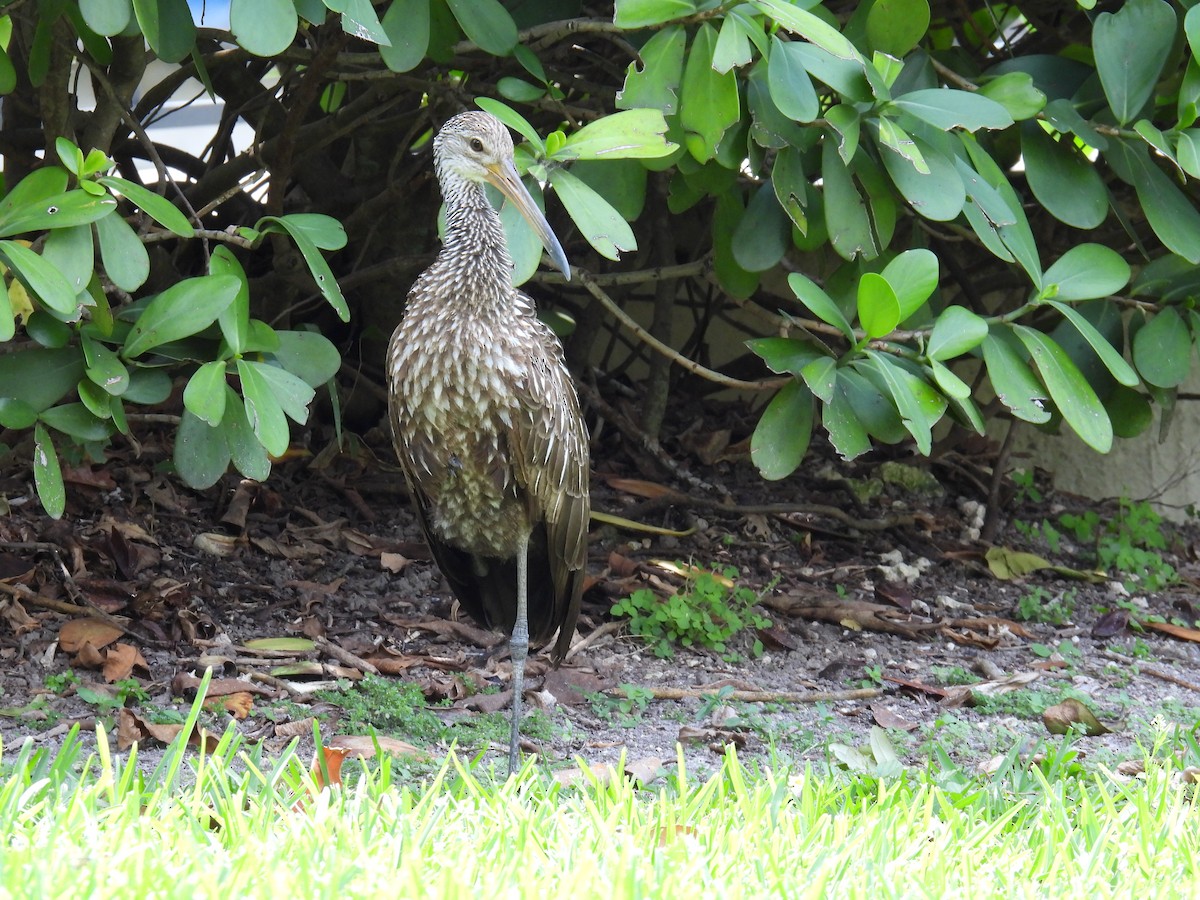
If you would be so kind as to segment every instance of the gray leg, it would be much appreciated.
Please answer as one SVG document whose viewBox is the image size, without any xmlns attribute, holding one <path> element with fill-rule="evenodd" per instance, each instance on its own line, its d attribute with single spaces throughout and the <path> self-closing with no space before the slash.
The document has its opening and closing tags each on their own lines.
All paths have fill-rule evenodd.
<svg viewBox="0 0 1200 900">
<path fill-rule="evenodd" d="M 512 685 L 513 691 L 511 732 L 509 754 L 509 776 L 515 775 L 519 769 L 519 747 L 525 668 L 529 642 L 527 596 L 527 568 L 528 534 L 522 539 L 517 558 L 517 607 L 515 621 L 510 640 L 510 653 L 512 665 Z"/>
</svg>

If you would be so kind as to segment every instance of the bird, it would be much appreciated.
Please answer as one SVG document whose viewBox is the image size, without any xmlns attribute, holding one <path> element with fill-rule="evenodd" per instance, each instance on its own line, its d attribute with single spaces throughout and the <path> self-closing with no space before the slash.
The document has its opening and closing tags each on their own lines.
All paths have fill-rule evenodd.
<svg viewBox="0 0 1200 900">
<path fill-rule="evenodd" d="M 569 280 L 571 271 L 564 249 L 516 171 L 513 140 L 504 124 L 487 112 L 467 110 L 447 120 L 433 139 L 433 159 L 446 213 L 443 244 L 433 263 L 416 279 L 388 347 L 387 364 L 389 417 L 396 451 L 418 519 L 434 559 L 463 609 L 484 626 L 508 633 L 512 673 L 509 775 L 517 773 L 525 666 L 530 642 L 545 644 L 558 631 L 551 659 L 558 666 L 569 648 L 579 613 L 586 561 L 589 518 L 589 437 L 559 338 L 537 316 L 533 299 L 512 285 L 513 265 L 499 215 L 484 190 L 490 184 L 512 203 L 538 235 L 553 265 Z"/>
</svg>

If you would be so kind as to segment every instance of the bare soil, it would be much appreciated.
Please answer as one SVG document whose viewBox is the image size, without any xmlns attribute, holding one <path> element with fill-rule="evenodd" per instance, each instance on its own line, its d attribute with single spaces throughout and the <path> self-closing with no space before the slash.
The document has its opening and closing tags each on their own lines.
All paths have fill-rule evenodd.
<svg viewBox="0 0 1200 900">
<path fill-rule="evenodd" d="M 715 424 L 669 443 L 661 459 L 610 452 L 593 479 L 594 509 L 684 535 L 651 534 L 594 522 L 589 586 L 572 656 L 555 672 L 543 656 L 531 657 L 528 700 L 537 724 L 526 747 L 555 767 L 625 761 L 633 768 L 673 763 L 679 740 L 692 768 L 710 768 L 731 742 L 743 757 L 822 762 L 855 760 L 845 747 L 866 746 L 872 727 L 881 726 L 904 764 L 923 765 L 935 740 L 966 768 L 982 767 L 1020 742 L 1061 741 L 1048 731 L 1043 711 L 1068 698 L 1078 698 L 1111 732 L 1077 740 L 1077 748 L 1104 765 L 1136 756 L 1161 725 L 1193 731 L 1200 720 L 1200 650 L 1197 644 L 1195 530 L 1171 526 L 1159 557 L 1178 571 L 1178 581 L 1153 593 L 1123 587 L 1120 572 L 1094 582 L 1047 569 L 1007 580 L 997 577 L 986 557 L 989 547 L 1040 551 L 1059 567 L 1095 568 L 1095 550 L 1065 537 L 1055 548 L 1024 538 L 1014 523 L 1060 522 L 1062 511 L 1096 509 L 1106 521 L 1117 508 L 1048 494 L 1037 502 L 1007 485 L 994 546 L 977 537 L 993 459 L 986 445 L 929 461 L 906 457 L 897 472 L 929 476 L 919 485 L 882 480 L 881 456 L 847 465 L 817 446 L 800 473 L 778 484 L 762 483 L 739 446 L 728 447 Z M 192 492 L 161 471 L 167 449 L 151 439 L 105 465 L 70 469 L 68 513 L 57 523 L 40 514 L 20 447 L 1 470 L 0 591 L 0 735 L 6 755 L 26 739 L 53 747 L 74 723 L 90 734 L 99 720 L 154 761 L 161 724 L 178 720 L 194 695 L 195 678 L 209 665 L 228 704 L 206 719 L 218 732 L 228 721 L 275 753 L 296 735 L 310 746 L 314 716 L 325 738 L 370 730 L 319 687 L 355 693 L 371 666 L 391 685 L 416 684 L 449 731 L 437 737 L 390 732 L 436 759 L 457 736 L 461 752 L 503 765 L 503 742 L 459 725 L 506 710 L 509 670 L 505 641 L 458 614 L 419 536 L 385 437 L 375 430 L 351 452 L 303 455 L 279 465 L 266 485 L 228 477 L 208 492 Z M 653 561 L 737 567 L 736 585 L 762 594 L 758 610 L 771 627 L 747 631 L 722 652 L 692 646 L 663 659 L 610 612 L 615 601 L 642 587 L 666 595 L 687 583 Z M 310 638 L 312 649 L 262 649 L 256 639 Z"/>
</svg>

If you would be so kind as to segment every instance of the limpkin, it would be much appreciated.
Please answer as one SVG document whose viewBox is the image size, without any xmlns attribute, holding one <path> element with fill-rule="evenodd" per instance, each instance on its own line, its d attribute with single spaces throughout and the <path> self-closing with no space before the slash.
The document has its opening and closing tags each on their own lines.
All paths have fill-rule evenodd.
<svg viewBox="0 0 1200 900">
<path fill-rule="evenodd" d="M 560 243 L 520 179 L 513 161 L 513 142 L 505 126 L 489 113 L 470 111 L 452 117 L 433 141 L 434 162 L 445 205 L 445 241 L 435 261 L 415 282 L 388 349 L 389 404 L 394 443 L 423 532 L 437 564 L 464 609 L 478 622 L 509 633 L 513 692 L 509 771 L 517 771 L 525 660 L 530 640 L 545 644 L 558 629 L 553 660 L 560 663 L 570 644 L 580 606 L 590 509 L 588 436 L 560 343 L 551 330 L 536 317 L 534 301 L 511 285 L 513 266 L 499 216 L 486 195 L 485 184 L 494 185 L 535 229 L 555 266 L 569 278 L 570 267 Z"/>
</svg>

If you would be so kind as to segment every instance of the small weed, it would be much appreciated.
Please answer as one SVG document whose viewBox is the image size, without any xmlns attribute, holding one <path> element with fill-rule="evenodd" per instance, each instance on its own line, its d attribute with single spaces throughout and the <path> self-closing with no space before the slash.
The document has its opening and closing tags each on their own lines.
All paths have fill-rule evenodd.
<svg viewBox="0 0 1200 900">
<path fill-rule="evenodd" d="M 1074 614 L 1077 597 L 1077 590 L 1073 588 L 1067 590 L 1056 596 L 1042 586 L 1034 586 L 1019 599 L 1016 613 L 1018 618 L 1024 621 L 1033 621 L 1058 626 L 1064 625 L 1070 622 Z"/>
<path fill-rule="evenodd" d="M 965 685 L 977 683 L 981 680 L 979 676 L 960 666 L 931 666 L 930 673 L 940 684 L 953 685 Z"/>
<path fill-rule="evenodd" d="M 860 680 L 860 687 L 865 688 L 871 688 L 883 685 L 883 665 L 876 665 L 874 666 L 865 666 L 863 672 L 865 677 Z"/>
<path fill-rule="evenodd" d="M 1022 689 L 995 695 L 977 696 L 974 708 L 980 715 L 991 716 L 1007 715 L 1022 719 L 1039 719 L 1046 709 L 1067 699 L 1072 698 L 1081 701 L 1094 711 L 1094 701 L 1085 694 L 1068 687 L 1063 689 Z"/>
<path fill-rule="evenodd" d="M 1034 470 L 1017 469 L 1012 472 L 1010 476 L 1016 489 L 1015 499 L 1016 505 L 1022 505 L 1027 502 L 1041 503 L 1044 497 L 1035 485 L 1035 474 Z"/>
<path fill-rule="evenodd" d="M 621 696 L 604 693 L 591 693 L 585 694 L 595 715 L 606 722 L 627 728 L 633 727 L 640 722 L 654 694 L 650 689 L 630 684 L 622 684 L 619 688 Z"/>
<path fill-rule="evenodd" d="M 1164 530 L 1162 517 L 1147 503 L 1121 498 L 1116 516 L 1102 524 L 1098 514 L 1090 510 L 1080 514 L 1063 514 L 1059 522 L 1073 534 L 1079 543 L 1095 545 L 1097 561 L 1102 568 L 1122 573 L 1128 577 L 1127 589 L 1158 590 L 1177 580 L 1176 570 L 1163 559 L 1162 551 L 1168 548 L 1168 536 Z"/>
<path fill-rule="evenodd" d="M 79 684 L 81 680 L 73 670 L 69 668 L 63 672 L 48 674 L 44 679 L 44 684 L 47 689 L 55 694 L 62 695 L 70 688 Z"/>
<path fill-rule="evenodd" d="M 735 661 L 739 655 L 729 648 L 728 642 L 748 627 L 767 628 L 770 621 L 752 611 L 760 596 L 747 587 L 728 587 L 739 575 L 737 568 L 712 566 L 709 571 L 699 571 L 680 592 L 664 600 L 649 589 L 639 589 L 612 607 L 613 615 L 629 617 L 631 630 L 649 641 L 656 656 L 666 658 L 673 657 L 675 645 L 704 647 L 715 651 L 728 661 Z M 762 642 L 754 639 L 751 652 L 754 657 L 762 656 Z"/>
</svg>

